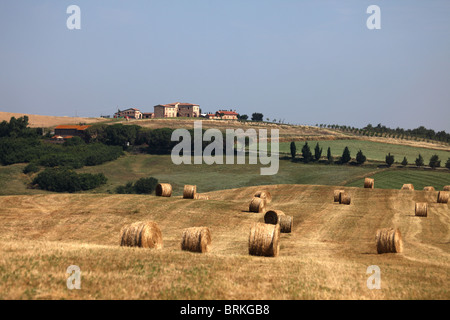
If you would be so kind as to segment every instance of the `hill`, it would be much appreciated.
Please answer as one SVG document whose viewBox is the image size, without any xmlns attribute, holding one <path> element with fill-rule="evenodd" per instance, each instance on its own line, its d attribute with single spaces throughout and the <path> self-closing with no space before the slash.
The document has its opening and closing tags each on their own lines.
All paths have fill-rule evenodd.
<svg viewBox="0 0 450 320">
<path fill-rule="evenodd" d="M 88 194 L 60 194 L 0 197 L 2 212 L 0 216 L 0 299 L 6 299 L 286 299 L 449 299 L 450 233 L 450 212 L 448 204 L 436 204 L 436 192 L 344 188 L 352 195 L 352 204 L 348 206 L 332 203 L 334 187 L 307 185 L 274 185 L 233 189 L 208 193 L 212 200 L 206 201 L 187 200 L 180 197 L 158 198 L 153 196 Z M 276 258 L 253 257 L 248 255 L 248 239 L 250 224 L 263 221 L 263 213 L 248 213 L 248 204 L 255 191 L 262 188 L 271 191 L 274 201 L 267 207 L 281 210 L 295 218 L 292 234 L 282 234 L 280 256 Z M 119 232 L 123 225 L 142 220 L 156 221 L 163 232 L 164 249 L 158 250 L 119 247 Z M 212 251 L 206 254 L 197 254 L 180 251 L 182 229 L 193 226 L 208 226 L 212 233 Z M 376 254 L 375 233 L 379 227 L 400 227 L 404 241 L 404 252 L 400 254 Z M 81 290 L 67 290 L 65 270 L 71 265 L 77 265 L 82 269 Z M 366 271 L 372 264 L 381 268 L 381 290 L 369 290 L 366 285 L 369 276 Z M 429 214 L 427 218 L 414 217 L 414 204 L 417 200 L 429 202 Z"/>
<path fill-rule="evenodd" d="M 9 121 L 13 117 L 17 118 L 25 116 L 25 115 L 29 117 L 29 127 L 40 127 L 47 128 L 65 124 L 67 125 L 74 124 L 85 123 L 90 124 L 94 123 L 107 121 L 109 119 L 99 118 L 73 117 L 48 116 L 42 115 L 35 115 L 19 113 L 4 112 L 0 111 L 0 122 L 5 121 Z"/>
</svg>

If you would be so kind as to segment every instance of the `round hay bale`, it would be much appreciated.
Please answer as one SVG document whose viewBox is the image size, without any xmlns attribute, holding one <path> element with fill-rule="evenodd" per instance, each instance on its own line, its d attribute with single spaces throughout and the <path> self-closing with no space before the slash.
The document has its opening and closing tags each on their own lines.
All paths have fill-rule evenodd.
<svg viewBox="0 0 450 320">
<path fill-rule="evenodd" d="M 374 179 L 370 178 L 365 178 L 364 184 L 364 188 L 367 188 L 374 189 Z"/>
<path fill-rule="evenodd" d="M 163 240 L 161 231 L 157 224 L 153 222 L 149 221 L 147 222 L 137 222 L 130 225 L 126 226 L 121 229 L 121 246 L 148 248 L 162 249 L 163 245 Z"/>
<path fill-rule="evenodd" d="M 438 194 L 437 202 L 440 203 L 448 203 L 449 198 L 450 194 L 449 192 L 445 191 L 439 191 Z"/>
<path fill-rule="evenodd" d="M 413 184 L 404 184 L 401 189 L 402 190 L 414 190 L 414 188 Z"/>
<path fill-rule="evenodd" d="M 340 193 L 339 199 L 339 203 L 341 204 L 350 205 L 351 201 L 351 199 L 350 195 L 346 192 L 341 192 L 343 193 Z"/>
<path fill-rule="evenodd" d="M 270 192 L 266 191 L 259 191 L 255 193 L 254 197 L 258 197 L 264 199 L 266 203 L 267 204 L 271 203 L 272 199 Z"/>
<path fill-rule="evenodd" d="M 279 217 L 280 232 L 283 233 L 291 233 L 293 225 L 293 216 L 284 215 Z"/>
<path fill-rule="evenodd" d="M 270 210 L 266 212 L 264 218 L 264 222 L 267 224 L 271 224 L 276 225 L 274 224 L 279 224 L 281 215 L 282 216 L 285 216 L 284 212 L 280 210 Z"/>
<path fill-rule="evenodd" d="M 189 228 L 183 230 L 181 246 L 181 249 L 187 251 L 203 253 L 210 251 L 211 239 L 211 233 L 208 227 L 193 227 Z"/>
<path fill-rule="evenodd" d="M 256 223 L 252 225 L 250 230 L 249 241 L 249 254 L 256 256 L 277 257 L 279 253 L 279 249 L 280 245 L 279 243 L 280 233 L 280 225 L 276 224 L 274 225 L 270 224 Z"/>
<path fill-rule="evenodd" d="M 427 217 L 427 213 L 428 205 L 427 203 L 416 203 L 415 206 L 415 216 L 426 217 Z"/>
<path fill-rule="evenodd" d="M 334 202 L 339 202 L 340 196 L 341 193 L 346 191 L 342 190 L 335 190 L 334 193 Z"/>
<path fill-rule="evenodd" d="M 403 243 L 401 234 L 399 229 L 395 228 L 386 228 L 377 230 L 376 239 L 377 246 L 377 250 L 378 254 L 387 253 L 401 253 L 403 250 Z"/>
<path fill-rule="evenodd" d="M 209 196 L 202 194 L 196 193 L 194 197 L 194 199 L 199 200 L 208 200 L 210 199 Z"/>
<path fill-rule="evenodd" d="M 265 212 L 265 203 L 264 199 L 256 197 L 254 197 L 250 203 L 249 207 L 249 211 L 252 212 L 260 213 Z"/>
<path fill-rule="evenodd" d="M 450 185 L 445 186 L 443 187 L 443 191 L 450 191 Z"/>
<path fill-rule="evenodd" d="M 155 192 L 156 196 L 167 197 L 171 197 L 172 193 L 172 188 L 171 184 L 165 183 L 161 183 L 157 185 L 156 188 Z"/>
<path fill-rule="evenodd" d="M 435 188 L 432 186 L 427 186 L 422 190 L 427 191 L 435 191 Z"/>
<path fill-rule="evenodd" d="M 186 185 L 184 186 L 183 197 L 185 199 L 194 199 L 195 195 L 197 192 L 197 187 L 194 185 Z"/>
</svg>

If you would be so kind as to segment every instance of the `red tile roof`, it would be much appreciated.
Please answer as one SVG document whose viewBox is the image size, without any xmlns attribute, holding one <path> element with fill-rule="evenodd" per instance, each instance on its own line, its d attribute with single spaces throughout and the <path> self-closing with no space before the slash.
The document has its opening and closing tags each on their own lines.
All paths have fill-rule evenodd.
<svg viewBox="0 0 450 320">
<path fill-rule="evenodd" d="M 220 113 L 218 114 L 223 113 L 225 115 L 236 115 L 237 117 L 238 113 L 231 111 L 221 111 L 223 110 L 217 112 Z"/>
<path fill-rule="evenodd" d="M 83 126 L 77 125 L 60 125 L 54 128 L 57 129 L 72 129 L 81 130 L 81 131 L 85 130 L 91 126 L 89 125 L 81 125 Z"/>
</svg>

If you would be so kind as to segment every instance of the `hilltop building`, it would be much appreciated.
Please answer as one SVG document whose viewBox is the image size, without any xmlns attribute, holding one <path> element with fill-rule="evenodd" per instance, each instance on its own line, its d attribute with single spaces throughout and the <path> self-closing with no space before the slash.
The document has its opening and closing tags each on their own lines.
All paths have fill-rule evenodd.
<svg viewBox="0 0 450 320">
<path fill-rule="evenodd" d="M 128 108 L 130 109 L 122 110 L 124 111 L 118 110 L 118 112 L 114 114 L 114 118 L 126 118 L 137 119 L 141 119 L 143 118 L 143 114 L 138 109 L 134 108 Z"/>
<path fill-rule="evenodd" d="M 154 106 L 154 118 L 161 118 L 182 117 L 200 117 L 200 109 L 199 105 L 188 103 L 183 103 L 177 102 L 172 104 L 160 105 Z"/>
</svg>

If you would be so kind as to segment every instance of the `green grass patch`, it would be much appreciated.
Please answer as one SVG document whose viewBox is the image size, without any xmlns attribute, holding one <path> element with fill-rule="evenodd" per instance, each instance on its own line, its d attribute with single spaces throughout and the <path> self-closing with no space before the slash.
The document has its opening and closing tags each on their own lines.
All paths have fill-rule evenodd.
<svg viewBox="0 0 450 320">
<path fill-rule="evenodd" d="M 416 190 L 421 190 L 426 186 L 433 186 L 437 190 L 442 190 L 444 185 L 450 185 L 450 172 L 441 170 L 437 171 L 428 170 L 400 169 L 389 169 L 375 174 L 370 177 L 375 179 L 375 188 L 386 189 L 400 189 L 404 184 L 409 183 L 413 184 Z M 358 179 L 347 184 L 345 186 L 358 187 L 363 187 L 364 183 L 364 179 Z"/>
<path fill-rule="evenodd" d="M 323 149 L 322 156 L 326 156 L 328 147 L 330 147 L 332 155 L 336 157 L 341 156 L 345 147 L 348 146 L 352 158 L 356 158 L 356 153 L 361 149 L 368 160 L 385 161 L 385 156 L 390 152 L 395 158 L 395 163 L 401 163 L 405 155 L 410 165 L 413 164 L 419 153 L 423 156 L 426 165 L 427 165 L 432 155 L 437 154 L 441 160 L 441 166 L 445 166 L 445 163 L 450 156 L 450 151 L 435 150 L 424 148 L 401 145 L 390 144 L 378 142 L 359 140 L 325 140 L 321 141 L 307 141 L 313 153 L 316 142 Z M 290 142 L 280 142 L 280 152 L 290 154 Z M 297 153 L 301 153 L 301 150 L 305 142 L 296 141 Z"/>
</svg>

